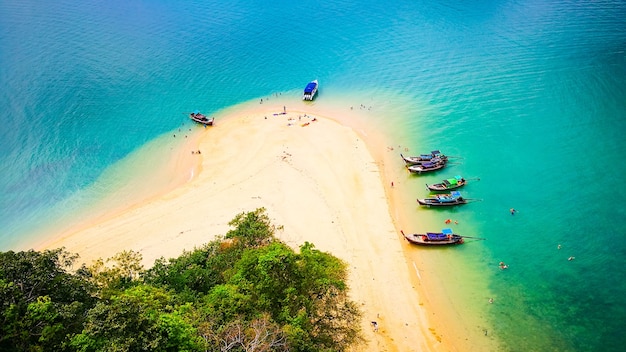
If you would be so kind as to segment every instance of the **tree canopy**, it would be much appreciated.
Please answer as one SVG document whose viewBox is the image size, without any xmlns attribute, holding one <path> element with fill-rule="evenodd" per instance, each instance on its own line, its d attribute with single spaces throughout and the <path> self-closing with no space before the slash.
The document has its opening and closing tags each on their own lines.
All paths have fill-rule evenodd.
<svg viewBox="0 0 626 352">
<path fill-rule="evenodd" d="M 124 251 L 106 260 L 98 260 L 91 265 L 73 269 L 77 256 L 60 249 L 55 250 L 0 253 L 0 350 L 14 351 L 343 351 L 361 341 L 359 326 L 360 313 L 355 303 L 347 297 L 346 265 L 336 257 L 318 250 L 310 243 L 304 243 L 297 252 L 275 238 L 276 227 L 272 225 L 264 209 L 260 209 L 239 214 L 229 223 L 233 228 L 222 237 L 171 259 L 159 258 L 149 270 L 141 266 L 141 254 L 133 251 Z"/>
</svg>

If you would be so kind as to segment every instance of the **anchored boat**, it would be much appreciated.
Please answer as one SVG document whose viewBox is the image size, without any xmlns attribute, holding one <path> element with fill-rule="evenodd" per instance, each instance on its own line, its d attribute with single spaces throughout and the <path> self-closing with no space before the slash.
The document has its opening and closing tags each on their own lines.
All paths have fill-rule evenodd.
<svg viewBox="0 0 626 352">
<path fill-rule="evenodd" d="M 468 201 L 462 197 L 460 192 L 456 191 L 452 191 L 451 193 L 447 194 L 440 194 L 432 195 L 427 198 L 423 199 L 417 199 L 417 201 L 420 205 L 431 206 L 451 206 L 455 205 L 466 204 Z"/>
<path fill-rule="evenodd" d="M 427 172 L 439 170 L 446 166 L 447 162 L 441 159 L 437 158 L 433 158 L 431 161 L 407 166 L 407 169 L 412 173 L 420 174 L 424 172 Z"/>
<path fill-rule="evenodd" d="M 442 232 L 438 233 L 434 233 L 428 232 L 424 234 L 419 234 L 417 233 L 408 235 L 401 231 L 406 240 L 413 244 L 431 246 L 460 244 L 464 243 L 464 237 L 453 233 L 451 229 L 447 228 L 442 230 Z"/>
<path fill-rule="evenodd" d="M 400 154 L 406 165 L 420 165 L 424 163 L 431 162 L 435 159 L 443 161 L 444 163 L 448 161 L 448 157 L 440 152 L 439 150 L 435 150 L 428 154 L 422 154 L 418 156 L 404 156 L 402 153 Z"/>
<path fill-rule="evenodd" d="M 209 118 L 206 116 L 202 114 L 197 110 L 191 113 L 190 113 L 189 117 L 194 121 L 204 125 L 211 126 L 213 125 L 214 119 L 213 117 Z"/>
<path fill-rule="evenodd" d="M 446 191 L 450 190 L 457 189 L 467 184 L 467 180 L 462 177 L 457 175 L 453 178 L 449 178 L 444 180 L 440 183 L 430 185 L 426 184 L 427 188 L 431 191 Z"/>
<path fill-rule="evenodd" d="M 314 98 L 318 90 L 318 86 L 319 86 L 318 80 L 315 80 L 308 83 L 304 90 L 303 96 L 303 100 L 305 100 L 312 101 Z"/>
</svg>

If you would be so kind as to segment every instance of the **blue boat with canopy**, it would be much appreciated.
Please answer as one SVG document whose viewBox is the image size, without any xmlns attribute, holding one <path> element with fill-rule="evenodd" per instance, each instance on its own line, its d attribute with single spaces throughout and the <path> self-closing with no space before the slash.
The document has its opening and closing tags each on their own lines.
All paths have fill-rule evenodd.
<svg viewBox="0 0 626 352">
<path fill-rule="evenodd" d="M 412 173 L 416 174 L 420 174 L 424 172 L 429 172 L 439 170 L 446 166 L 447 162 L 442 159 L 438 158 L 434 158 L 429 161 L 421 163 L 422 164 L 407 165 L 407 169 Z"/>
<path fill-rule="evenodd" d="M 442 232 L 429 232 L 422 234 L 417 233 L 408 235 L 401 231 L 406 240 L 413 244 L 422 245 L 434 246 L 441 245 L 445 245 L 462 244 L 464 241 L 464 237 L 453 233 L 452 229 L 448 228 L 442 230 Z"/>
<path fill-rule="evenodd" d="M 303 95 L 303 100 L 305 100 L 312 101 L 314 98 L 318 90 L 318 86 L 319 86 L 318 80 L 316 80 L 309 82 L 306 86 Z"/>
</svg>

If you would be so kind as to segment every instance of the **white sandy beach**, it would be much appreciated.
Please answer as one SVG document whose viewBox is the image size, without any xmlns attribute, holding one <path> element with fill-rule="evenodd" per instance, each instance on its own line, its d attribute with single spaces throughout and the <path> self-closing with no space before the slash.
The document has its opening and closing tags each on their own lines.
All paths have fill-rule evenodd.
<svg viewBox="0 0 626 352">
<path fill-rule="evenodd" d="M 285 227 L 276 234 L 283 241 L 296 249 L 306 241 L 313 242 L 318 249 L 329 252 L 348 263 L 351 297 L 360 304 L 364 314 L 361 324 L 369 346 L 360 346 L 357 350 L 380 351 L 438 351 L 457 350 L 438 341 L 426 316 L 429 309 L 416 288 L 417 278 L 412 266 L 407 263 L 403 250 L 404 243 L 392 218 L 380 164 L 372 155 L 370 149 L 386 147 L 367 145 L 355 131 L 329 118 L 343 112 L 331 110 L 324 111 L 302 104 L 282 115 L 283 105 L 266 103 L 233 110 L 218 118 L 215 126 L 202 131 L 197 148 L 202 154 L 193 153 L 200 167 L 184 167 L 176 172 L 195 176 L 191 181 L 174 190 L 126 210 L 56 237 L 37 249 L 64 247 L 71 252 L 79 253 L 82 261 L 89 263 L 96 258 L 107 258 L 123 250 L 133 249 L 142 253 L 145 265 L 149 266 L 159 257 L 174 257 L 229 231 L 228 223 L 236 214 L 264 207 L 275 225 Z M 374 333 L 370 321 L 378 321 L 379 331 Z"/>
</svg>

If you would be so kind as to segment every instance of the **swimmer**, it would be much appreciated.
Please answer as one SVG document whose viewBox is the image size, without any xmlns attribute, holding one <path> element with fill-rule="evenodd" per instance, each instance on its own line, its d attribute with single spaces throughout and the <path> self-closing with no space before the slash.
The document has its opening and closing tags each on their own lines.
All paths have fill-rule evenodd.
<svg viewBox="0 0 626 352">
<path fill-rule="evenodd" d="M 568 261 L 571 261 L 575 259 L 575 257 L 574 256 L 570 256 L 568 259 Z"/>
</svg>

